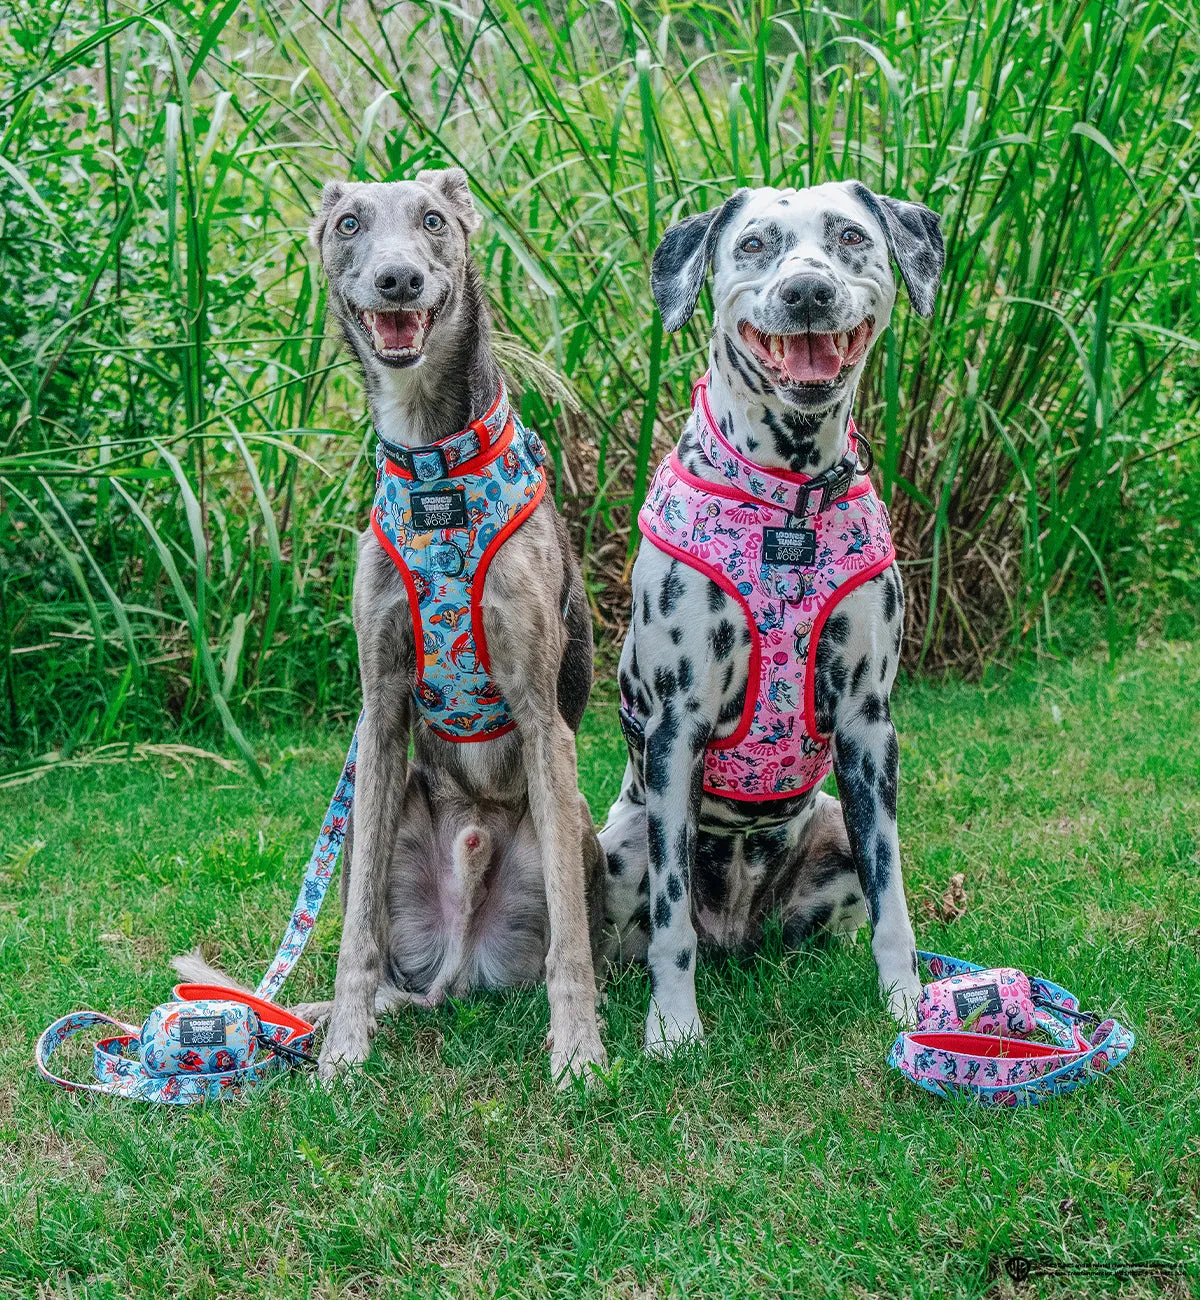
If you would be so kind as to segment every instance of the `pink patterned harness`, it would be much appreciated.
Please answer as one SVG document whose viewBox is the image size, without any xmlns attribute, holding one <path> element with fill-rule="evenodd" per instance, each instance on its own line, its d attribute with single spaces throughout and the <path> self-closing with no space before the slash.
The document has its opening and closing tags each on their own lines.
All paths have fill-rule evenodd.
<svg viewBox="0 0 1200 1300">
<path fill-rule="evenodd" d="M 686 471 L 676 450 L 660 464 L 638 518 L 642 534 L 653 545 L 706 575 L 741 605 L 751 637 L 749 679 L 742 719 L 730 737 L 710 743 L 705 755 L 704 790 L 717 796 L 749 801 L 787 798 L 820 784 L 832 767 L 829 737 L 821 734 L 815 720 L 815 647 L 827 618 L 843 597 L 890 566 L 895 557 L 886 510 L 866 476 L 855 481 L 857 441 L 833 476 L 814 479 L 784 471 L 768 471 L 744 459 L 722 436 L 707 402 L 707 374 L 692 390 L 700 447 L 707 461 L 724 476 L 724 484 L 711 483 Z M 819 488 L 822 498 L 814 504 L 810 499 Z M 851 420 L 849 432 L 853 441 L 857 432 Z"/>
</svg>

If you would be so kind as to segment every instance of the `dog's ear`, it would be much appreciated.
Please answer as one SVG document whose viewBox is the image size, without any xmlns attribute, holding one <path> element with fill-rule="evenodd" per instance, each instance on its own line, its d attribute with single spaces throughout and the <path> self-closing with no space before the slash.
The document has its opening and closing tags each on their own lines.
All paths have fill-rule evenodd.
<svg viewBox="0 0 1200 1300">
<path fill-rule="evenodd" d="M 417 174 L 416 181 L 428 185 L 440 194 L 469 237 L 479 228 L 482 219 L 474 204 L 466 173 L 461 167 L 425 170 Z"/>
<path fill-rule="evenodd" d="M 320 253 L 323 236 L 330 215 L 345 193 L 345 188 L 342 183 L 335 181 L 326 184 L 323 190 L 319 209 L 310 227 L 309 236 L 311 244 Z"/>
<path fill-rule="evenodd" d="M 945 256 L 939 216 L 924 205 L 876 195 L 861 182 L 853 182 L 850 189 L 882 226 L 890 255 L 899 269 L 913 307 L 923 318 L 933 315 L 935 297 L 941 283 Z"/>
<path fill-rule="evenodd" d="M 749 197 L 749 189 L 740 189 L 723 204 L 704 213 L 686 219 L 669 228 L 654 253 L 652 261 L 651 288 L 665 327 L 670 333 L 679 330 L 693 314 L 721 232 Z"/>
</svg>

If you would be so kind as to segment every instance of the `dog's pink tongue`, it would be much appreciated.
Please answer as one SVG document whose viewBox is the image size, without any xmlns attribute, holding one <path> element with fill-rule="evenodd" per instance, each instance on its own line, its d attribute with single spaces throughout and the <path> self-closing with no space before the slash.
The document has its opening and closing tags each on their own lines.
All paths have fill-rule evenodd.
<svg viewBox="0 0 1200 1300">
<path fill-rule="evenodd" d="M 809 333 L 784 336 L 784 355 L 782 368 L 786 377 L 793 382 L 817 382 L 834 380 L 840 372 L 842 360 L 834 341 L 834 335 L 829 333 Z"/>
<path fill-rule="evenodd" d="M 392 350 L 412 348 L 421 317 L 415 312 L 398 311 L 376 314 L 374 328 L 382 342 L 383 349 Z"/>
</svg>

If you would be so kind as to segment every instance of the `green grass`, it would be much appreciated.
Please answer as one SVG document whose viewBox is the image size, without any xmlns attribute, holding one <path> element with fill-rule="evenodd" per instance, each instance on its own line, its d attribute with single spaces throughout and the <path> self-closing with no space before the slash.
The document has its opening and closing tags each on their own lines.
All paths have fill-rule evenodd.
<svg viewBox="0 0 1200 1300">
<path fill-rule="evenodd" d="M 253 737 L 270 774 L 264 791 L 213 767 L 124 766 L 57 774 L 6 794 L 0 827 L 0 1294 L 217 1296 L 802 1294 L 872 1296 L 1011 1295 L 997 1273 L 1009 1253 L 1094 1265 L 1165 1261 L 1182 1270 L 1200 1261 L 1200 944 L 1196 882 L 1200 848 L 1200 645 L 1175 642 L 1128 655 L 1110 669 L 1105 654 L 989 685 L 904 684 L 896 704 L 903 749 L 902 838 L 910 904 L 923 946 L 1048 974 L 1137 1029 L 1139 1044 L 1126 1067 L 1093 1088 L 1030 1112 L 989 1113 L 927 1097 L 884 1068 L 892 1030 L 877 1000 L 867 943 L 783 953 L 776 941 L 749 963 L 703 961 L 697 983 L 710 1043 L 665 1065 L 638 1055 L 648 985 L 643 972 L 627 972 L 611 988 L 605 1017 L 612 1078 L 588 1098 L 553 1094 L 541 1045 L 548 1015 L 541 991 L 473 999 L 436 1014 L 402 1013 L 384 1023 L 370 1067 L 330 1096 L 287 1076 L 244 1103 L 181 1112 L 69 1097 L 39 1083 L 28 1053 L 44 1022 L 81 1004 L 136 1020 L 170 992 L 166 956 L 204 936 L 233 971 L 253 980 L 271 955 L 344 749 L 342 733 Z M 598 699 L 580 740 L 582 778 L 598 817 L 616 791 L 622 759 L 610 700 Z M 333 904 L 288 990 L 297 998 L 331 988 L 339 927 Z M 1186 1295 L 1196 1276 L 1164 1269 L 1140 1278 L 1087 1278 L 1089 1293 Z M 930 919 L 929 908 L 957 871 L 965 873 L 969 910 L 952 926 Z M 1049 1277 L 1020 1293 L 1078 1295 L 1080 1279 Z"/>
</svg>

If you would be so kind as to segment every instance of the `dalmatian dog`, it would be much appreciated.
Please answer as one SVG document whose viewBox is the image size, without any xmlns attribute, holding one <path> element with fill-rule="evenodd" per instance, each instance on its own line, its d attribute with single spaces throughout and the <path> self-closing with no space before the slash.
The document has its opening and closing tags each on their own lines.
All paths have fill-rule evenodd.
<svg viewBox="0 0 1200 1300">
<path fill-rule="evenodd" d="M 898 744 L 888 705 L 902 640 L 903 593 L 895 560 L 837 601 L 813 646 L 815 743 L 827 745 L 842 802 L 813 786 L 789 798 L 734 799 L 707 789 L 706 756 L 734 731 L 747 706 L 753 638 L 745 612 L 722 583 L 644 538 L 632 573 L 633 617 L 620 662 L 622 717 L 630 754 L 620 795 L 599 838 L 607 856 L 604 951 L 610 965 L 645 960 L 653 983 L 644 1047 L 658 1056 L 704 1036 L 694 988 L 698 944 L 752 951 L 772 913 L 781 917 L 785 941 L 793 945 L 819 932 L 852 933 L 869 919 L 881 993 L 896 1020 L 911 1024 L 920 989 L 914 940 L 904 893 L 897 828 Z M 711 268 L 714 308 L 705 408 L 695 405 L 674 454 L 693 479 L 719 485 L 722 475 L 703 450 L 700 422 L 706 415 L 739 458 L 791 482 L 826 476 L 847 456 L 851 405 L 871 347 L 888 325 L 896 296 L 893 262 L 919 315 L 931 316 L 945 261 L 938 217 L 925 206 L 875 194 L 858 182 L 842 182 L 801 189 L 740 189 L 725 204 L 670 227 L 653 257 L 652 288 L 664 325 L 675 332 L 690 318 Z M 785 691 L 785 708 L 800 703 Z"/>
</svg>

